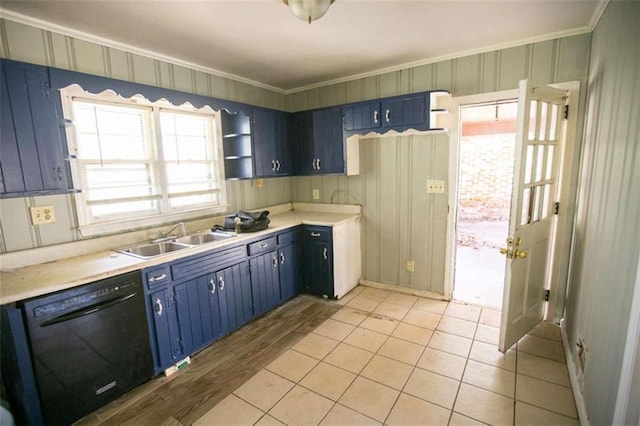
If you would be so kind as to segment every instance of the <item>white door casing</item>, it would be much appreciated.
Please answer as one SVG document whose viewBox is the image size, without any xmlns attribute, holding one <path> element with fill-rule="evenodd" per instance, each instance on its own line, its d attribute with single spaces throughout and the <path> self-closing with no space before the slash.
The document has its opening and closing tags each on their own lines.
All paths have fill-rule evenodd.
<svg viewBox="0 0 640 426">
<path fill-rule="evenodd" d="M 558 162 L 565 131 L 563 116 L 567 95 L 565 91 L 546 86 L 534 86 L 526 79 L 520 82 L 514 172 L 514 179 L 507 246 L 501 250 L 507 257 L 499 345 L 499 350 L 504 352 L 542 320 L 544 315 L 545 291 L 548 285 L 550 243 L 552 236 L 557 187 Z"/>
</svg>

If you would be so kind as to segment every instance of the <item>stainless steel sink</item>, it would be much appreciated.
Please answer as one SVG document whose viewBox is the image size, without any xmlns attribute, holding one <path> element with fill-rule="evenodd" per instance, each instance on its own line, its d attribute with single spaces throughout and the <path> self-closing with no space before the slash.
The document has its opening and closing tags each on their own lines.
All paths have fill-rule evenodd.
<svg viewBox="0 0 640 426">
<path fill-rule="evenodd" d="M 116 251 L 138 257 L 144 259 L 146 259 L 165 254 L 190 247 L 190 245 L 179 243 L 172 241 L 167 241 L 165 242 L 149 243 L 126 248 L 116 249 Z"/>
<path fill-rule="evenodd" d="M 207 243 L 223 241 L 236 236 L 234 234 L 219 232 L 206 232 L 190 235 L 176 239 L 175 242 L 180 243 L 191 245 L 199 245 Z"/>
<path fill-rule="evenodd" d="M 183 249 L 205 244 L 223 241 L 236 236 L 236 234 L 219 231 L 213 232 L 203 232 L 194 234 L 179 238 L 173 238 L 166 241 L 162 241 L 147 243 L 115 249 L 115 251 L 137 257 L 143 259 L 147 259 Z"/>
</svg>

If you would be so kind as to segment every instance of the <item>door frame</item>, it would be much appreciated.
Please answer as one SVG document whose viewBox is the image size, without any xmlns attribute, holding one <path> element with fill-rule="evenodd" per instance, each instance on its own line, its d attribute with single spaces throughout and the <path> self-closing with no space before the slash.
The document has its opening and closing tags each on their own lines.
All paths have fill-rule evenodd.
<svg viewBox="0 0 640 426">
<path fill-rule="evenodd" d="M 558 323 L 563 316 L 565 303 L 575 216 L 575 202 L 577 194 L 571 189 L 576 187 L 579 169 L 579 151 L 576 142 L 580 93 L 580 82 L 573 81 L 554 84 L 549 84 L 549 86 L 568 91 L 569 114 L 564 144 L 561 150 L 557 193 L 559 199 L 563 200 L 560 209 L 561 214 L 556 217 L 555 230 L 552 253 L 555 257 L 550 272 L 550 299 L 545 311 L 545 319 Z M 461 107 L 481 103 L 487 103 L 509 99 L 518 100 L 519 89 L 508 90 L 456 97 L 451 98 L 450 113 L 449 176 L 448 202 L 449 210 L 447 221 L 444 294 L 446 300 L 453 300 L 453 283 L 455 275 L 456 232 L 459 165 L 459 148 L 462 129 Z"/>
</svg>

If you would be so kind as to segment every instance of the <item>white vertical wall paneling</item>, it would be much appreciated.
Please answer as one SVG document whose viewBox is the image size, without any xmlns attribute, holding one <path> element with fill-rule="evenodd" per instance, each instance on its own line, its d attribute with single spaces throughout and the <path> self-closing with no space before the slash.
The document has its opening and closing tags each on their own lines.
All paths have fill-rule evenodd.
<svg viewBox="0 0 640 426">
<path fill-rule="evenodd" d="M 615 407 L 618 399 L 625 396 L 619 393 L 627 335 L 623 330 L 627 330 L 631 317 L 633 296 L 638 290 L 637 276 L 640 248 L 640 190 L 640 126 L 637 119 L 640 114 L 640 41 L 637 36 L 637 29 L 640 25 L 640 2 L 610 2 L 594 32 L 590 54 L 589 81 L 589 111 L 586 124 L 585 150 L 582 161 L 583 176 L 576 222 L 575 254 L 571 274 L 567 306 L 566 325 L 570 349 L 575 357 L 577 339 L 583 336 L 588 353 L 582 392 L 590 422 L 594 424 L 611 424 L 614 420 Z M 561 63 L 571 58 L 577 51 L 562 48 Z M 560 65 L 559 76 L 565 72 Z"/>
</svg>

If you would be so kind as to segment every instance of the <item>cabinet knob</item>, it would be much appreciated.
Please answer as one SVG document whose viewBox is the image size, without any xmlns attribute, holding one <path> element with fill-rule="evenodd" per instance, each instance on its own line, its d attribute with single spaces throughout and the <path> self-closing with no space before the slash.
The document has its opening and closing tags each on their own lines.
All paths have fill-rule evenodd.
<svg viewBox="0 0 640 426">
<path fill-rule="evenodd" d="M 225 282 L 223 276 L 219 276 L 219 280 L 218 278 L 219 283 L 219 287 L 221 291 L 223 291 L 225 286 Z"/>
<path fill-rule="evenodd" d="M 212 278 L 209 283 L 209 288 L 212 295 L 215 295 L 216 289 L 216 287 L 214 279 Z"/>
<path fill-rule="evenodd" d="M 162 301 L 158 298 L 155 302 L 156 308 L 156 312 L 159 317 L 162 316 L 163 312 L 163 308 Z"/>
</svg>

